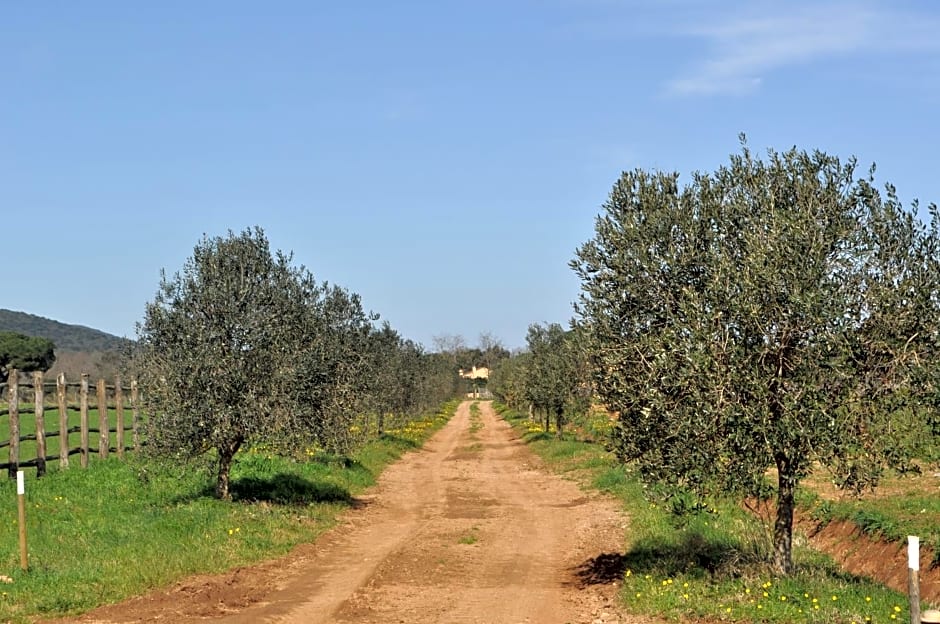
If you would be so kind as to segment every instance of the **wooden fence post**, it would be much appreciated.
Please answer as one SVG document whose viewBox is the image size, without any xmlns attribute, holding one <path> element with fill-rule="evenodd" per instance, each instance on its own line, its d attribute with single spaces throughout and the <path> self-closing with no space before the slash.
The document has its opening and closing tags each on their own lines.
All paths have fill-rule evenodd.
<svg viewBox="0 0 940 624">
<path fill-rule="evenodd" d="M 9 423 L 10 436 L 9 455 L 9 464 L 8 474 L 11 479 L 15 479 L 18 470 L 19 456 L 20 435 L 18 401 L 19 403 L 18 388 L 18 371 L 15 369 L 11 369 L 8 379 Z"/>
<path fill-rule="evenodd" d="M 99 427 L 99 433 L 98 444 L 99 456 L 103 459 L 107 458 L 110 444 L 110 434 L 109 427 L 108 410 L 106 398 L 106 387 L 104 379 L 99 379 L 97 386 L 97 403 Z"/>
<path fill-rule="evenodd" d="M 56 391 L 59 415 L 59 464 L 60 468 L 68 468 L 69 464 L 69 443 L 67 403 L 66 396 L 67 388 L 65 374 L 61 372 L 57 377 L 56 383 L 57 385 Z"/>
<path fill-rule="evenodd" d="M 124 458 L 124 417 L 123 390 L 120 376 L 118 375 L 115 380 L 116 430 L 116 447 L 117 453 L 120 458 Z"/>
<path fill-rule="evenodd" d="M 80 421 L 81 451 L 80 464 L 82 468 L 87 468 L 89 460 L 89 434 L 88 411 L 89 377 L 88 373 L 83 373 L 81 377 L 80 396 Z"/>
<path fill-rule="evenodd" d="M 36 456 L 37 478 L 44 476 L 46 469 L 46 443 L 44 413 L 44 398 L 43 373 L 38 371 L 33 373 L 33 378 L 34 394 L 36 445 Z"/>
<path fill-rule="evenodd" d="M 132 416 L 133 444 L 135 452 L 140 452 L 140 447 L 139 425 L 140 415 L 138 382 L 134 378 L 131 382 L 131 394 Z"/>
</svg>

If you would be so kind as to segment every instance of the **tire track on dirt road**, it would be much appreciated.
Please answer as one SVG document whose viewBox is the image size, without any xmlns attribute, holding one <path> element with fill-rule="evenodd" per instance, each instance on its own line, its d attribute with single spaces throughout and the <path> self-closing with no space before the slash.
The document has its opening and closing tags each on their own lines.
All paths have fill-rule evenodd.
<svg viewBox="0 0 940 624">
<path fill-rule="evenodd" d="M 411 453 L 385 471 L 361 508 L 350 511 L 344 523 L 283 559 L 213 577 L 201 577 L 168 590 L 98 610 L 79 619 L 83 622 L 136 622 L 140 621 L 309 624 L 326 623 L 571 623 L 586 624 L 651 622 L 622 612 L 616 604 L 617 583 L 585 583 L 579 572 L 601 555 L 622 551 L 626 520 L 615 503 L 541 469 L 538 461 L 487 402 L 479 402 L 479 414 L 472 416 L 469 401 L 461 404 L 454 417 L 419 450 Z"/>
</svg>

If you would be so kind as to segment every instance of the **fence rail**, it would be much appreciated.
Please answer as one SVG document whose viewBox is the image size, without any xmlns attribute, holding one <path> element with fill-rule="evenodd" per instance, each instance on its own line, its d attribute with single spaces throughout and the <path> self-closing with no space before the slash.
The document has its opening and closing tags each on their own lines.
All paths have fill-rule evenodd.
<svg viewBox="0 0 940 624">
<path fill-rule="evenodd" d="M 54 383 L 44 382 L 42 372 L 33 373 L 31 382 L 22 382 L 18 371 L 12 369 L 6 383 L 0 384 L 0 389 L 6 388 L 8 406 L 0 410 L 0 416 L 7 416 L 9 421 L 9 440 L 0 442 L 0 448 L 8 448 L 8 462 L 0 464 L 0 470 L 7 469 L 10 477 L 15 478 L 17 470 L 26 467 L 36 467 L 38 477 L 45 475 L 47 462 L 58 461 L 60 468 L 70 468 L 69 456 L 78 455 L 81 468 L 87 468 L 91 453 L 96 453 L 102 458 L 107 458 L 112 451 L 122 458 L 127 450 L 139 450 L 141 443 L 139 430 L 140 420 L 139 392 L 136 380 L 131 381 L 129 391 L 123 387 L 119 376 L 111 386 L 100 378 L 92 391 L 88 374 L 83 374 L 78 382 L 67 382 L 64 374 L 60 374 Z M 34 415 L 35 433 L 21 434 L 22 416 L 26 414 Z M 21 457 L 21 442 L 35 442 L 35 457 L 28 459 Z M 58 427 L 46 431 L 46 411 L 58 413 Z M 58 453 L 48 453 L 47 439 L 58 437 Z M 70 410 L 78 413 L 79 425 L 69 423 Z M 80 439 L 77 447 L 71 446 L 70 435 L 78 433 Z M 67 401 L 69 388 L 76 389 L 76 401 Z M 20 398 L 24 390 L 32 395 L 32 404 Z M 97 427 L 91 427 L 91 412 L 97 414 Z M 97 434 L 97 447 L 92 447 L 90 443 L 92 433 Z M 125 445 L 125 435 L 131 433 L 132 446 Z M 126 423 L 127 409 L 132 413 L 130 427 Z M 47 396 L 46 389 L 55 390 L 54 397 Z M 114 411 L 114 423 L 110 419 L 109 411 Z M 114 447 L 110 444 L 114 433 Z"/>
</svg>

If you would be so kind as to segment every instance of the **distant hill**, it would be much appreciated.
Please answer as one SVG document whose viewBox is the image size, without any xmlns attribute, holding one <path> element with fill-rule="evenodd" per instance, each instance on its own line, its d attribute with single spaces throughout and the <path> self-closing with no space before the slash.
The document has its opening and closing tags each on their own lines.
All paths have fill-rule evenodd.
<svg viewBox="0 0 940 624">
<path fill-rule="evenodd" d="M 97 352 L 120 351 L 128 344 L 127 340 L 102 331 L 78 325 L 67 324 L 31 314 L 4 309 L 0 309 L 0 331 L 10 331 L 32 336 L 47 338 L 55 344 L 56 351 Z"/>
</svg>

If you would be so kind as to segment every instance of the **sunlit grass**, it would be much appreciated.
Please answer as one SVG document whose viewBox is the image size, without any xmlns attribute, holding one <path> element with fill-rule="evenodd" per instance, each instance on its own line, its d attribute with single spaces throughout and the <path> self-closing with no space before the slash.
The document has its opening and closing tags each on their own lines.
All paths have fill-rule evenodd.
<svg viewBox="0 0 940 624">
<path fill-rule="evenodd" d="M 59 412 L 57 408 L 47 407 L 44 411 L 44 430 L 47 436 L 46 443 L 46 455 L 57 455 L 59 451 L 60 436 L 51 434 L 59 434 Z M 98 449 L 99 433 L 99 414 L 93 405 L 88 411 L 88 421 L 89 431 L 89 448 Z M 34 435 L 36 431 L 36 419 L 34 413 L 21 413 L 20 418 L 20 436 Z M 22 440 L 20 444 L 20 461 L 28 461 L 37 458 L 37 442 L 33 440 Z M 131 447 L 133 443 L 132 422 L 132 411 L 126 408 L 124 415 L 124 447 Z M 7 442 L 10 438 L 10 420 L 7 414 L 0 417 L 0 441 Z M 80 411 L 69 407 L 67 411 L 67 428 L 76 428 L 80 426 Z M 68 448 L 75 449 L 80 446 L 80 432 L 67 433 Z M 110 430 L 116 428 L 117 414 L 114 409 L 108 409 L 108 421 Z M 117 436 L 116 432 L 109 432 L 109 447 L 115 448 Z M 2 449 L 0 456 L 6 462 L 7 449 Z M 69 460 L 77 463 L 80 459 L 76 455 Z M 22 407 L 32 408 L 32 404 L 23 404 Z"/>
</svg>

